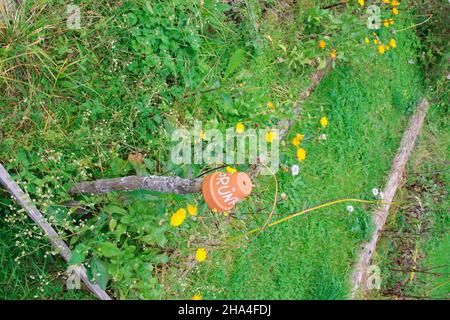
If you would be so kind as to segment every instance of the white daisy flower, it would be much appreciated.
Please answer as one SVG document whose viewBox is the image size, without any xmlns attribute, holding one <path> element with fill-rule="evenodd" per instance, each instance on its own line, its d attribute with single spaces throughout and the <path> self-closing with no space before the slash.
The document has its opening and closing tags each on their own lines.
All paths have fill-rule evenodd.
<svg viewBox="0 0 450 320">
<path fill-rule="evenodd" d="M 373 188 L 372 191 L 373 195 L 376 196 L 379 194 L 379 190 L 377 188 Z"/>
<path fill-rule="evenodd" d="M 348 205 L 347 207 L 347 211 L 351 213 L 352 212 L 354 211 L 354 207 L 352 205 Z"/>
<path fill-rule="evenodd" d="M 295 164 L 291 167 L 291 172 L 292 176 L 297 176 L 299 173 L 299 166 Z"/>
</svg>

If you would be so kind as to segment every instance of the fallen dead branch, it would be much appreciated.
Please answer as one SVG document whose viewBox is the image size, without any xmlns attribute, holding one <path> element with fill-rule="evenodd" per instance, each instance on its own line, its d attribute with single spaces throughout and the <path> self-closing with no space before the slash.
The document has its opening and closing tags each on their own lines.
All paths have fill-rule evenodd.
<svg viewBox="0 0 450 320">
<path fill-rule="evenodd" d="M 29 196 L 19 187 L 17 183 L 13 181 L 11 177 L 4 167 L 0 163 L 0 181 L 26 212 L 31 219 L 41 228 L 54 247 L 61 255 L 66 262 L 70 260 L 72 253 L 70 249 L 50 224 L 46 220 L 41 213 L 33 203 Z M 107 293 L 96 284 L 91 283 L 86 273 L 84 266 L 80 265 L 75 268 L 74 271 L 81 280 L 88 288 L 88 289 L 100 299 L 105 300 L 109 300 L 111 299 Z"/>
<path fill-rule="evenodd" d="M 350 296 L 353 300 L 357 295 L 366 291 L 365 281 L 367 277 L 367 269 L 370 265 L 373 252 L 375 251 L 378 239 L 383 229 L 389 213 L 390 205 L 394 198 L 397 189 L 403 177 L 407 161 L 422 127 L 429 105 L 428 101 L 424 99 L 420 101 L 414 114 L 411 118 L 408 126 L 405 131 L 396 155 L 392 163 L 391 170 L 388 177 L 388 181 L 383 192 L 384 196 L 384 204 L 373 212 L 373 221 L 375 228 L 369 241 L 363 244 L 361 252 L 358 257 L 351 280 L 351 294 Z"/>
</svg>

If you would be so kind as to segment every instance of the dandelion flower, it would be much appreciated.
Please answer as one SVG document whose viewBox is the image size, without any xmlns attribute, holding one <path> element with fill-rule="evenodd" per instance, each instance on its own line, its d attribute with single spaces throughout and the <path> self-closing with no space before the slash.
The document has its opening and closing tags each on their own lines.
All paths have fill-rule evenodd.
<svg viewBox="0 0 450 320">
<path fill-rule="evenodd" d="M 194 294 L 196 295 L 192 296 L 191 300 L 203 300 L 203 297 L 199 294 Z"/>
<path fill-rule="evenodd" d="M 389 42 L 389 46 L 393 48 L 396 48 L 397 46 L 396 40 L 395 39 L 391 39 Z"/>
<path fill-rule="evenodd" d="M 207 255 L 206 249 L 204 248 L 198 248 L 196 252 L 195 258 L 198 262 L 202 262 L 206 259 Z"/>
<path fill-rule="evenodd" d="M 197 211 L 198 211 L 196 206 L 194 205 L 189 204 L 187 207 L 188 214 L 191 216 L 197 216 Z"/>
<path fill-rule="evenodd" d="M 376 39 L 373 40 L 374 44 L 378 44 L 378 40 Z"/>
<path fill-rule="evenodd" d="M 378 51 L 380 54 L 384 54 L 386 49 L 384 45 L 383 46 L 382 44 L 378 46 Z"/>
<path fill-rule="evenodd" d="M 363 0 L 358 0 L 358 2 L 360 6 L 364 6 L 365 5 L 365 1 Z"/>
<path fill-rule="evenodd" d="M 298 147 L 304 138 L 304 135 L 302 134 L 296 134 L 296 135 L 291 141 L 291 142 L 294 146 Z"/>
<path fill-rule="evenodd" d="M 233 167 L 229 166 L 228 167 L 227 165 L 226 170 L 228 173 L 233 173 L 237 172 L 237 169 Z"/>
<path fill-rule="evenodd" d="M 173 214 L 171 218 L 170 223 L 173 227 L 177 227 L 181 225 L 185 219 L 186 217 L 186 211 L 184 208 L 180 208 Z"/>
<path fill-rule="evenodd" d="M 370 43 L 370 40 L 367 36 L 365 39 L 365 43 L 368 44 Z"/>
<path fill-rule="evenodd" d="M 395 6 L 392 10 L 392 11 L 394 15 L 398 15 L 399 13 L 399 11 Z"/>
<path fill-rule="evenodd" d="M 385 19 L 383 22 L 383 24 L 385 27 L 389 27 L 389 20 Z"/>
<path fill-rule="evenodd" d="M 320 122 L 321 126 L 325 128 L 328 124 L 328 119 L 326 117 L 322 117 L 320 120 Z"/>
<path fill-rule="evenodd" d="M 325 49 L 326 45 L 326 42 L 324 40 L 320 40 L 318 44 L 321 49 Z"/>
<path fill-rule="evenodd" d="M 389 22 L 390 25 L 393 25 L 395 21 L 393 20 L 395 19 L 390 19 Z"/>
<path fill-rule="evenodd" d="M 354 207 L 352 205 L 348 205 L 347 207 L 347 211 L 351 213 L 352 212 L 354 211 Z"/>
<path fill-rule="evenodd" d="M 294 164 L 291 168 L 291 172 L 292 176 L 297 176 L 299 173 L 299 166 Z"/>
<path fill-rule="evenodd" d="M 239 122 L 240 123 L 237 123 L 236 127 L 236 131 L 238 134 L 242 134 L 245 130 L 245 127 L 243 123 Z"/>
<path fill-rule="evenodd" d="M 268 101 L 270 102 L 267 102 L 267 107 L 271 109 L 275 109 L 273 108 L 275 107 L 273 102 L 272 101 Z"/>
<path fill-rule="evenodd" d="M 391 4 L 393 7 L 399 6 L 400 4 L 400 2 L 396 0 L 393 0 Z"/>
<path fill-rule="evenodd" d="M 335 59 L 337 58 L 337 54 L 335 49 L 334 48 L 330 54 L 330 58 L 334 60 Z"/>
<path fill-rule="evenodd" d="M 201 140 L 205 140 L 206 138 L 206 133 L 202 130 L 201 129 L 200 136 Z"/>
<path fill-rule="evenodd" d="M 300 161 L 301 161 L 305 160 L 306 156 L 306 152 L 305 149 L 301 148 L 298 148 L 296 154 L 297 159 Z"/>
<path fill-rule="evenodd" d="M 266 141 L 270 143 L 275 139 L 277 138 L 277 133 L 274 131 L 268 131 L 266 134 Z"/>
</svg>

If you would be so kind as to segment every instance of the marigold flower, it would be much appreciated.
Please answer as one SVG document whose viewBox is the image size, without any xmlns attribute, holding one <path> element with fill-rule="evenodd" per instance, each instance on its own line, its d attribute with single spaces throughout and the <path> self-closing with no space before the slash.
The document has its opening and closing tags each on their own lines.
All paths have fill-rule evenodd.
<svg viewBox="0 0 450 320">
<path fill-rule="evenodd" d="M 322 117 L 320 120 L 320 122 L 321 126 L 325 128 L 328 124 L 328 119 L 326 117 Z"/>
<path fill-rule="evenodd" d="M 326 42 L 324 40 L 320 40 L 318 44 L 321 49 L 324 49 L 326 46 Z"/>
<path fill-rule="evenodd" d="M 306 152 L 305 149 L 301 148 L 298 148 L 296 154 L 297 159 L 300 161 L 301 161 L 305 160 L 306 156 Z"/>
<path fill-rule="evenodd" d="M 391 39 L 389 42 L 389 46 L 393 48 L 396 48 L 397 47 L 396 40 L 395 39 Z"/>
<path fill-rule="evenodd" d="M 266 141 L 270 143 L 271 142 L 275 139 L 277 138 L 277 133 L 274 131 L 268 131 L 266 134 Z"/>
<path fill-rule="evenodd" d="M 198 211 L 196 206 L 194 205 L 189 204 L 187 207 L 188 214 L 191 216 L 197 216 L 197 211 Z"/>
<path fill-rule="evenodd" d="M 183 208 L 179 208 L 172 216 L 170 222 L 171 226 L 176 227 L 180 226 L 182 224 L 186 217 L 186 210 Z"/>
<path fill-rule="evenodd" d="M 270 102 L 267 102 L 267 107 L 271 109 L 274 109 L 274 103 L 272 101 L 268 101 Z"/>
<path fill-rule="evenodd" d="M 194 294 L 196 295 L 192 296 L 191 300 L 203 300 L 203 297 L 199 294 Z"/>
<path fill-rule="evenodd" d="M 385 52 L 385 46 L 381 44 L 381 45 L 378 46 L 378 51 L 380 54 L 384 54 Z"/>
<path fill-rule="evenodd" d="M 226 170 L 228 173 L 232 173 L 237 172 L 237 169 L 230 166 L 228 166 L 227 165 Z"/>
<path fill-rule="evenodd" d="M 399 13 L 399 11 L 395 6 L 392 10 L 392 11 L 394 15 L 398 15 Z"/>
<path fill-rule="evenodd" d="M 198 248 L 196 252 L 195 258 L 198 262 L 202 262 L 206 259 L 207 255 L 206 249 L 204 248 Z"/>
<path fill-rule="evenodd" d="M 239 122 L 236 126 L 236 132 L 239 134 L 243 133 L 245 131 L 245 127 L 243 123 Z"/>
</svg>

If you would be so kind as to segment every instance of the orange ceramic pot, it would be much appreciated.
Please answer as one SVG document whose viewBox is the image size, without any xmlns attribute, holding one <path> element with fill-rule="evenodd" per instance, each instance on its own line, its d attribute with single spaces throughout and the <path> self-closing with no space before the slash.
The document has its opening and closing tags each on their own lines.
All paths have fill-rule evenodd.
<svg viewBox="0 0 450 320">
<path fill-rule="evenodd" d="M 226 173 L 217 172 L 207 175 L 202 182 L 202 193 L 208 207 L 219 212 L 229 211 L 234 207 L 236 203 L 248 196 L 252 190 L 252 183 L 250 178 L 247 174 L 242 172 Z"/>
</svg>

